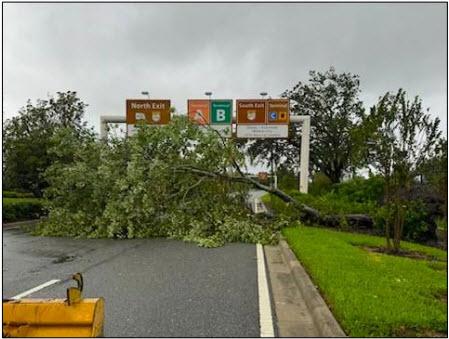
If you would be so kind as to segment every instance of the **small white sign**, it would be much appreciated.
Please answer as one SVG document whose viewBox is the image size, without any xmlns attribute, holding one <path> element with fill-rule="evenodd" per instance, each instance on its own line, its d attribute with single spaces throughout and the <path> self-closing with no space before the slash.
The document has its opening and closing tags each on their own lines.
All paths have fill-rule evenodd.
<svg viewBox="0 0 449 339">
<path fill-rule="evenodd" d="M 129 136 L 133 135 L 137 133 L 137 125 L 133 124 L 127 124 L 127 136 Z M 156 127 L 163 127 L 163 125 L 160 125 L 152 124 L 149 126 Z"/>
<path fill-rule="evenodd" d="M 127 124 L 127 134 L 128 136 L 132 135 L 136 133 L 136 125 L 132 124 Z"/>
<path fill-rule="evenodd" d="M 214 133 L 211 129 L 218 131 L 221 136 L 228 138 L 232 136 L 232 125 L 221 125 L 215 124 L 217 125 L 201 125 L 201 128 L 205 131 L 207 131 L 211 133 Z"/>
<path fill-rule="evenodd" d="M 239 124 L 237 127 L 237 137 L 240 138 L 288 138 L 288 125 L 250 125 Z"/>
</svg>

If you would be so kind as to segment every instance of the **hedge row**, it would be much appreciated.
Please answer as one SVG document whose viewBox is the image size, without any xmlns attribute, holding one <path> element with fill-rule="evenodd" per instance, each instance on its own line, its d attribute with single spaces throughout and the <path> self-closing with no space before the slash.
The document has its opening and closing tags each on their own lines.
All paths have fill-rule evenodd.
<svg viewBox="0 0 449 339">
<path fill-rule="evenodd" d="M 4 198 L 3 201 L 2 220 L 5 222 L 11 222 L 23 220 L 34 219 L 39 218 L 43 213 L 42 208 L 42 204 L 41 200 L 33 198 L 18 198 L 20 199 L 12 198 Z"/>
<path fill-rule="evenodd" d="M 34 197 L 33 193 L 27 192 L 20 192 L 8 191 L 4 191 L 2 192 L 3 198 L 32 198 Z"/>
</svg>

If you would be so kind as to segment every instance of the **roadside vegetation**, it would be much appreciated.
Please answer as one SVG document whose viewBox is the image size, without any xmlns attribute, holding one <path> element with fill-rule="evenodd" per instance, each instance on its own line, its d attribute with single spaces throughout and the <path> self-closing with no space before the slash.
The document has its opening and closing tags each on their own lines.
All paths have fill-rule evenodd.
<svg viewBox="0 0 449 339">
<path fill-rule="evenodd" d="M 137 135 L 125 138 L 113 136 L 106 141 L 99 138 L 83 119 L 87 105 L 78 98 L 76 92 L 58 93 L 34 104 L 29 101 L 17 116 L 6 121 L 3 131 L 3 186 L 7 191 L 25 190 L 44 200 L 44 208 L 48 216 L 37 229 L 38 234 L 89 237 L 123 238 L 165 236 L 195 241 L 205 246 L 217 246 L 228 241 L 275 242 L 282 226 L 296 220 L 344 229 L 377 231 L 385 236 L 387 250 L 399 253 L 401 239 L 417 241 L 436 240 L 436 225 L 447 222 L 447 142 L 442 136 L 438 119 L 431 119 L 418 96 L 409 99 L 404 90 L 384 93 L 373 107 L 366 109 L 359 97 L 361 91 L 359 76 L 349 73 L 338 73 L 332 68 L 324 72 L 311 71 L 308 82 L 300 82 L 281 96 L 290 98 L 292 114 L 311 115 L 310 167 L 313 180 L 310 195 L 303 195 L 284 187 L 285 182 L 280 180 L 282 190 L 260 183 L 246 175 L 245 158 L 271 165 L 274 171 L 296 174 L 301 140 L 301 126 L 290 125 L 290 138 L 281 140 L 241 140 L 220 138 L 217 133 L 190 123 L 186 118 L 174 114 L 172 122 L 163 128 L 141 126 Z M 250 188 L 263 189 L 283 201 L 286 218 L 281 214 L 270 220 L 251 215 L 246 199 Z M 414 191 L 418 177 L 429 193 L 424 194 Z M 361 172 L 375 173 L 367 180 L 356 177 Z M 354 181 L 343 183 L 349 176 Z"/>
<path fill-rule="evenodd" d="M 385 183 L 381 176 L 373 176 L 367 179 L 359 177 L 337 184 L 333 184 L 319 172 L 310 186 L 310 194 L 302 194 L 295 188 L 287 188 L 283 190 L 297 201 L 312 207 L 328 215 L 346 215 L 357 214 L 366 215 L 373 219 L 373 224 L 351 225 L 343 219 L 337 224 L 333 224 L 332 227 L 348 231 L 362 232 L 385 236 L 386 207 L 383 201 Z M 430 203 L 422 198 L 429 200 L 429 196 L 436 194 L 428 187 L 417 183 L 413 189 L 419 193 L 407 202 L 407 213 L 404 220 L 402 239 L 417 242 L 436 244 L 436 231 L 437 225 L 445 225 L 441 203 Z M 301 216 L 287 204 L 274 195 L 267 194 L 262 197 L 262 201 L 272 208 L 273 212 L 279 216 L 290 221 L 298 220 Z M 423 195 L 423 189 L 427 196 Z"/>
<path fill-rule="evenodd" d="M 283 234 L 300 261 L 309 273 L 337 319 L 347 334 L 352 337 L 384 337 L 397 336 L 406 337 L 425 336 L 447 336 L 447 252 L 439 249 L 406 242 L 402 242 L 402 248 L 408 256 L 391 255 L 379 252 L 378 248 L 385 248 L 385 239 L 375 236 L 343 232 L 315 227 L 298 226 L 285 228 Z"/>
<path fill-rule="evenodd" d="M 44 192 L 45 207 L 49 214 L 37 229 L 37 234 L 54 236 L 128 238 L 139 238 L 161 236 L 198 242 L 201 246 L 214 247 L 229 242 L 260 242 L 265 244 L 276 242 L 279 235 L 277 223 L 264 220 L 252 215 L 247 203 L 248 184 L 228 181 L 226 175 L 236 163 L 243 164 L 244 158 L 235 148 L 231 141 L 226 143 L 213 132 L 205 130 L 190 122 L 184 117 L 174 117 L 172 122 L 163 128 L 148 126 L 139 126 L 137 134 L 126 138 L 113 138 L 108 141 L 97 139 L 89 135 L 81 138 L 70 130 L 62 129 L 54 135 L 54 142 L 58 147 L 48 149 L 55 161 L 46 171 L 44 177 L 49 186 Z"/>
<path fill-rule="evenodd" d="M 297 175 L 301 142 L 300 126 L 292 125 L 290 129 L 291 137 L 287 140 L 250 140 L 241 143 L 241 147 L 248 153 L 253 163 L 270 165 L 272 177 L 279 172 L 279 185 L 286 195 L 272 192 L 274 204 L 281 200 L 287 204 L 288 213 L 304 222 L 326 226 L 357 230 L 364 229 L 377 229 L 386 237 L 386 250 L 399 253 L 401 240 L 436 241 L 437 223 L 447 223 L 447 142 L 439 128 L 439 118 L 432 119 L 419 96 L 411 97 L 402 89 L 393 92 L 389 91 L 379 97 L 378 102 L 370 108 L 364 107 L 359 97 L 361 91 L 359 77 L 350 73 L 338 73 L 332 68 L 324 72 L 311 71 L 309 82 L 300 82 L 282 95 L 291 99 L 292 113 L 311 115 L 310 160 L 313 182 L 308 196 L 297 193 L 298 184 L 291 180 L 282 180 L 283 174 Z M 366 186 L 372 184 L 374 191 L 369 192 L 369 186 L 357 193 L 358 185 Z M 292 210 L 299 206 L 304 210 L 300 213 Z M 348 178 L 353 178 L 352 184 L 347 182 Z M 362 174 L 370 179 L 360 178 Z"/>
<path fill-rule="evenodd" d="M 11 222 L 34 219 L 38 219 L 43 213 L 42 200 L 40 199 L 29 197 L 30 193 L 3 192 L 2 211 L 2 222 Z"/>
</svg>

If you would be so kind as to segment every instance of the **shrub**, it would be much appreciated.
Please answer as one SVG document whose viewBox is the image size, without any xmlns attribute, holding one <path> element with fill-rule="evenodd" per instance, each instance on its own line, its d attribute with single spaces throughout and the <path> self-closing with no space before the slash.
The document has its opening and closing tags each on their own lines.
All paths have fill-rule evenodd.
<svg viewBox="0 0 449 339">
<path fill-rule="evenodd" d="M 332 184 L 331 180 L 323 173 L 319 172 L 314 175 L 314 176 L 309 188 L 309 193 L 313 195 L 319 195 L 323 194 L 331 189 L 332 185 Z"/>
<path fill-rule="evenodd" d="M 39 199 L 27 198 L 16 199 L 10 198 L 4 198 L 3 203 L 2 220 L 8 222 L 39 218 L 42 214 L 42 203 Z"/>
<path fill-rule="evenodd" d="M 361 202 L 353 201 L 350 195 L 344 195 L 333 192 L 329 192 L 320 196 L 315 196 L 311 194 L 304 194 L 297 191 L 288 191 L 288 194 L 292 196 L 296 200 L 316 209 L 325 214 L 369 214 L 376 207 L 376 203 L 372 201 Z"/>
<path fill-rule="evenodd" d="M 334 185 L 333 189 L 340 197 L 344 197 L 351 201 L 360 202 L 379 202 L 382 197 L 384 186 L 384 179 L 379 176 L 373 176 L 367 179 L 365 179 L 360 177 L 344 182 Z"/>
<path fill-rule="evenodd" d="M 413 241 L 420 241 L 429 237 L 425 234 L 429 232 L 429 223 L 430 221 L 429 214 L 423 203 L 418 200 L 406 202 L 406 209 L 402 239 Z M 374 221 L 374 226 L 380 230 L 385 235 L 385 226 L 390 212 L 387 205 L 376 207 L 373 213 Z"/>
<path fill-rule="evenodd" d="M 282 169 L 277 172 L 278 178 L 278 187 L 283 190 L 293 189 L 297 189 L 298 185 L 298 180 L 297 176 L 293 172 Z"/>
</svg>

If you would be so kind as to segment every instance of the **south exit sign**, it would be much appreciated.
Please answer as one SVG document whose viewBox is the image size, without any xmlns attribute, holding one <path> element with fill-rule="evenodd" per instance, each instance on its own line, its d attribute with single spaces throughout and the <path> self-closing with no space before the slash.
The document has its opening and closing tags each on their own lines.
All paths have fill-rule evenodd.
<svg viewBox="0 0 449 339">
<path fill-rule="evenodd" d="M 237 100 L 237 138 L 288 138 L 288 131 L 290 112 L 290 106 L 289 99 L 271 99 L 267 100 L 261 99 L 256 99 L 252 100 Z"/>
</svg>

